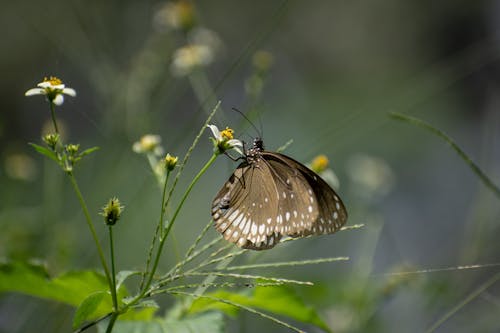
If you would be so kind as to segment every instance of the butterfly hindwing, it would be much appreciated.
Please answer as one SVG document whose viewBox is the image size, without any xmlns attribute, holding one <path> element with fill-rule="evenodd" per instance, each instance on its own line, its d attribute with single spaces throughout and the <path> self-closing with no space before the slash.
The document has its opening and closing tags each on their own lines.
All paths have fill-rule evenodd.
<svg viewBox="0 0 500 333">
<path fill-rule="evenodd" d="M 318 216 L 310 229 L 308 229 L 295 236 L 303 236 L 311 234 L 328 234 L 333 233 L 341 228 L 347 220 L 347 212 L 344 205 L 339 197 L 335 192 L 321 177 L 299 162 L 285 155 L 277 153 L 271 153 L 281 159 L 293 170 L 297 170 L 305 179 L 307 183 L 307 195 L 310 199 L 313 196 L 319 210 Z"/>
<path fill-rule="evenodd" d="M 311 229 L 319 214 L 319 210 L 318 203 L 304 176 L 299 170 L 290 167 L 286 160 L 277 154 L 268 152 L 263 152 L 263 158 L 269 165 L 272 171 L 277 190 L 278 209 L 276 230 L 284 235 L 292 236 L 303 236 L 308 234 L 308 230 Z"/>
</svg>

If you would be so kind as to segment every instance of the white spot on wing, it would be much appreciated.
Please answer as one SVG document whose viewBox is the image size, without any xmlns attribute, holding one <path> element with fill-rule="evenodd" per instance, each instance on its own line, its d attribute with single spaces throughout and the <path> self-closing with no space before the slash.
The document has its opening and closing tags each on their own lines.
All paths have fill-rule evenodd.
<svg viewBox="0 0 500 333">
<path fill-rule="evenodd" d="M 257 226 L 254 222 L 251 227 L 251 231 L 252 235 L 256 235 L 257 233 Z"/>
</svg>

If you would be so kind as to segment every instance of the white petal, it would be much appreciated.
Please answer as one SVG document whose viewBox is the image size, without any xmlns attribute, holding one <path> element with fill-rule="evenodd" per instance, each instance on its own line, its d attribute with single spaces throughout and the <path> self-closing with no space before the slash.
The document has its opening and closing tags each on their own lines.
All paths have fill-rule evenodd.
<svg viewBox="0 0 500 333">
<path fill-rule="evenodd" d="M 66 87 L 65 86 L 64 84 L 54 85 L 51 84 L 51 86 L 53 89 L 62 90 Z"/>
<path fill-rule="evenodd" d="M 238 148 L 240 147 L 233 146 L 233 150 L 234 150 L 240 154 L 240 155 L 244 155 L 242 149 Z"/>
<path fill-rule="evenodd" d="M 63 104 L 64 100 L 64 98 L 62 94 L 58 94 L 53 100 L 52 102 L 56 105 L 58 105 L 58 106 L 62 104 Z"/>
<path fill-rule="evenodd" d="M 41 95 L 45 95 L 45 90 L 40 88 L 32 88 L 25 92 L 25 96 Z"/>
<path fill-rule="evenodd" d="M 233 147 L 237 146 L 239 147 L 243 147 L 243 143 L 240 140 L 236 139 L 232 139 L 226 142 L 231 145 Z"/>
<path fill-rule="evenodd" d="M 207 127 L 209 127 L 213 134 L 213 135 L 217 141 L 220 141 L 222 138 L 219 129 L 214 125 L 207 125 Z"/>
<path fill-rule="evenodd" d="M 133 147 L 132 145 L 132 150 L 137 153 L 142 153 L 143 151 L 143 150 L 142 146 L 140 142 L 134 142 Z"/>
<path fill-rule="evenodd" d="M 51 83 L 49 81 L 46 81 L 42 82 L 38 84 L 36 85 L 41 88 L 45 88 L 52 87 Z"/>
<path fill-rule="evenodd" d="M 242 147 L 243 147 L 243 143 L 239 140 L 235 139 L 232 139 L 226 142 L 236 151 L 241 155 L 243 155 L 243 153 L 242 149 L 239 148 Z"/>
<path fill-rule="evenodd" d="M 76 95 L 76 91 L 74 89 L 70 88 L 64 88 L 62 91 L 63 93 L 73 97 L 77 96 Z"/>
</svg>

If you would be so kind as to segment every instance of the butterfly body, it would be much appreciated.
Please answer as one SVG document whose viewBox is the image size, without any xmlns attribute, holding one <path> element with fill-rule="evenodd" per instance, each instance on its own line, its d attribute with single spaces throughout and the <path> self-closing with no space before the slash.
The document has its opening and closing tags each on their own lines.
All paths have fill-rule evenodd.
<svg viewBox="0 0 500 333">
<path fill-rule="evenodd" d="M 347 212 L 341 200 L 331 187 L 319 176 L 305 166 L 293 159 L 283 154 L 264 150 L 262 139 L 256 138 L 252 147 L 246 151 L 242 162 L 216 196 L 212 204 L 212 215 L 216 229 L 222 234 L 225 239 L 234 243 L 243 248 L 258 250 L 273 248 L 283 236 L 300 237 L 311 235 L 330 234 L 340 229 L 347 219 Z"/>
</svg>

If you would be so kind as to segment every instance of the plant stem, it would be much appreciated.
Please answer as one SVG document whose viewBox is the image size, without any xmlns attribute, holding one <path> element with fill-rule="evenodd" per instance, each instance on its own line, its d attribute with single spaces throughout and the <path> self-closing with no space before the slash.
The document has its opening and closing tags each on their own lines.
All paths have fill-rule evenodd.
<svg viewBox="0 0 500 333">
<path fill-rule="evenodd" d="M 110 245 L 110 249 L 111 269 L 111 282 L 112 284 L 111 293 L 113 305 L 114 312 L 118 311 L 117 292 L 116 287 L 116 283 L 115 262 L 114 250 L 113 233 L 113 226 L 109 225 L 111 226 L 108 226 Z"/>
<path fill-rule="evenodd" d="M 117 318 L 118 318 L 118 313 L 116 312 L 114 313 L 113 313 L 108 324 L 106 331 L 106 333 L 111 333 Z"/>
<path fill-rule="evenodd" d="M 153 278 L 159 263 L 163 247 L 173 225 L 184 203 L 187 198 L 193 187 L 199 179 L 206 171 L 215 160 L 218 155 L 214 154 L 212 156 L 199 172 L 193 179 L 186 190 L 169 223 L 162 234 L 160 240 L 153 267 L 149 275 L 149 277 L 141 295 L 142 297 L 151 284 Z"/>
<path fill-rule="evenodd" d="M 98 238 L 86 204 L 73 174 L 74 173 L 68 172 L 73 188 L 77 196 L 85 216 L 86 221 L 91 233 L 95 243 L 102 266 L 105 272 L 106 278 L 111 291 L 112 289 L 112 282 L 108 267 L 105 259 L 103 251 Z"/>
<path fill-rule="evenodd" d="M 146 265 L 146 269 L 141 280 L 139 290 L 143 290 L 145 279 L 148 273 L 151 262 L 154 247 L 161 231 L 164 222 L 164 218 L 166 207 L 166 191 L 169 178 L 171 170 L 167 170 L 166 177 L 163 186 L 161 205 L 159 221 L 157 226 L 149 249 L 147 261 Z"/>
<path fill-rule="evenodd" d="M 52 120 L 54 127 L 56 133 L 59 134 L 57 123 L 55 115 L 55 104 L 53 102 L 49 102 L 50 106 Z"/>
<path fill-rule="evenodd" d="M 110 246 L 111 270 L 111 285 L 110 289 L 112 298 L 113 306 L 113 313 L 106 330 L 106 333 L 111 333 L 117 318 L 119 314 L 118 309 L 116 282 L 115 266 L 114 253 L 113 230 L 111 225 L 108 226 Z"/>
</svg>

